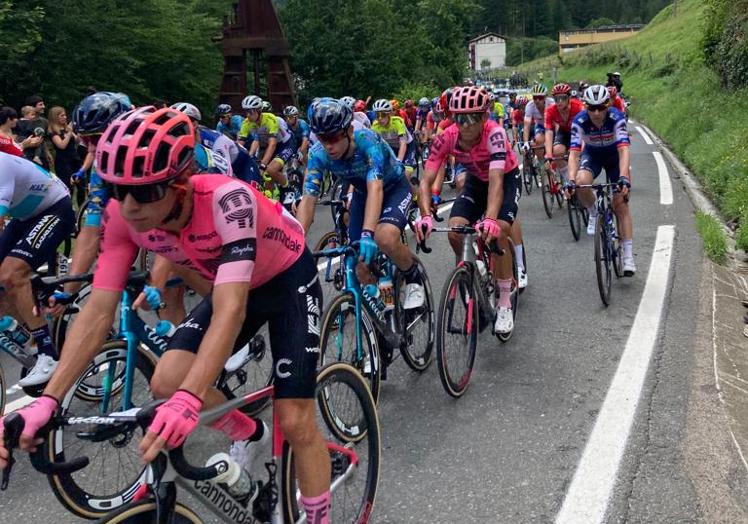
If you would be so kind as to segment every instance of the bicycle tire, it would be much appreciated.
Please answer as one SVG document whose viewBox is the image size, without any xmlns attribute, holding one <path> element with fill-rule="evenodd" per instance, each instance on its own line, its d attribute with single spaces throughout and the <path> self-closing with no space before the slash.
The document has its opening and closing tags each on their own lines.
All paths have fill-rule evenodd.
<svg viewBox="0 0 748 524">
<path fill-rule="evenodd" d="M 404 277 L 399 271 L 395 284 L 396 303 L 395 307 L 396 323 L 401 333 L 405 334 L 404 341 L 401 345 L 400 351 L 406 364 L 413 370 L 419 372 L 425 371 L 433 360 L 433 349 L 435 333 L 433 296 L 429 279 L 423 264 L 418 258 L 413 256 L 419 267 L 419 271 L 422 279 L 420 283 L 424 286 L 425 302 L 423 306 L 417 310 L 427 317 L 427 334 L 425 346 L 422 351 L 415 353 L 413 349 L 413 337 L 408 331 L 406 335 L 406 323 L 411 324 L 410 316 L 413 312 L 403 310 L 399 299 L 400 291 L 405 285 Z"/>
<path fill-rule="evenodd" d="M 349 346 L 344 342 L 345 334 L 340 332 L 340 325 L 346 326 L 351 319 L 355 328 L 355 316 L 356 312 L 355 297 L 349 292 L 345 292 L 335 297 L 326 308 L 323 316 L 320 334 L 320 368 L 331 362 L 339 361 L 348 363 L 362 375 L 368 382 L 375 402 L 378 402 L 381 383 L 381 362 L 377 333 L 374 323 L 365 307 L 361 306 L 361 338 L 362 342 L 361 355 L 354 355 L 356 346 L 355 333 L 349 352 L 345 346 Z M 337 344 L 338 348 L 333 348 L 331 344 Z M 328 342 L 331 343 L 328 349 Z"/>
<path fill-rule="evenodd" d="M 143 500 L 136 502 L 127 504 L 107 514 L 97 522 L 100 524 L 152 524 L 157 522 L 157 515 L 156 502 L 153 500 Z M 169 522 L 175 524 L 202 524 L 203 521 L 188 507 L 176 501 L 174 511 L 171 513 Z"/>
<path fill-rule="evenodd" d="M 603 303 L 606 307 L 610 304 L 611 284 L 611 265 L 608 252 L 608 243 L 604 226 L 605 219 L 605 215 L 599 215 L 595 227 L 594 246 L 596 273 L 599 293 Z"/>
<path fill-rule="evenodd" d="M 532 166 L 527 164 L 527 158 L 525 158 L 523 165 L 522 176 L 524 185 L 527 195 L 529 195 L 532 193 L 533 185 L 533 170 Z"/>
<path fill-rule="evenodd" d="M 358 467 L 354 470 L 354 476 L 341 482 L 332 493 L 330 522 L 352 522 L 364 524 L 369 522 L 375 503 L 380 472 L 381 442 L 380 428 L 375 403 L 367 384 L 357 371 L 347 364 L 335 363 L 321 369 L 317 378 L 317 403 L 323 423 L 335 435 L 340 418 L 339 412 L 331 413 L 330 392 L 335 388 L 345 385 L 354 397 L 344 404 L 346 408 L 356 401 L 361 408 L 362 417 L 355 417 L 362 420 L 356 439 L 341 438 L 339 444 L 360 450 Z M 292 449 L 286 441 L 283 448 L 282 457 L 281 499 L 284 522 L 297 522 L 302 516 L 297 499 L 297 486 Z M 361 495 L 355 496 L 352 504 L 347 504 L 349 498 L 338 490 L 351 490 L 357 479 L 356 473 L 364 471 L 362 455 L 366 451 L 365 469 L 366 474 Z M 335 481 L 336 469 L 336 455 L 332 453 L 333 465 L 333 482 Z M 337 428 L 330 428 L 331 424 Z"/>
<path fill-rule="evenodd" d="M 613 225 L 614 231 L 610 231 L 608 234 L 609 238 L 615 239 L 610 243 L 611 257 L 611 261 L 616 278 L 621 278 L 624 274 L 622 264 L 622 253 L 621 238 L 619 232 L 617 215 L 610 210 L 612 217 L 611 221 Z"/>
<path fill-rule="evenodd" d="M 570 199 L 567 206 L 568 216 L 572 234 L 575 241 L 579 241 L 581 233 L 581 225 L 583 221 L 582 213 L 576 194 L 573 194 Z"/>
<path fill-rule="evenodd" d="M 4 415 L 4 411 L 6 403 L 7 397 L 6 391 L 7 391 L 3 367 L 0 363 L 0 417 Z"/>
<path fill-rule="evenodd" d="M 231 373 L 222 372 L 217 388 L 229 399 L 237 398 L 269 386 L 274 383 L 273 361 L 271 352 L 267 346 L 263 335 L 256 335 L 249 344 L 253 349 L 252 354 L 248 361 L 237 370 Z M 267 396 L 242 406 L 238 409 L 249 416 L 254 417 L 258 415 L 269 406 L 272 401 L 271 397 Z M 261 348 L 251 346 L 254 344 L 262 344 Z M 260 342 L 254 342 L 259 336 L 263 340 Z"/>
<path fill-rule="evenodd" d="M 513 319 L 516 327 L 516 316 L 518 308 L 518 299 L 521 292 L 518 282 L 519 276 L 519 271 L 515 253 L 515 246 L 511 238 L 508 239 L 509 245 L 509 254 L 512 259 L 512 287 L 510 293 L 510 301 L 512 308 Z M 512 336 L 514 331 L 514 327 L 511 332 L 504 334 L 495 333 L 495 335 L 502 343 L 506 343 Z"/>
<path fill-rule="evenodd" d="M 466 266 L 462 265 L 455 268 L 447 279 L 443 288 L 439 304 L 439 313 L 437 317 L 437 334 L 436 338 L 437 360 L 439 376 L 444 389 L 451 397 L 458 398 L 464 394 L 469 384 L 475 360 L 479 327 L 479 311 L 480 306 L 476 298 L 477 293 L 475 287 L 471 270 Z M 459 293 L 461 302 L 465 302 L 465 320 L 460 323 L 463 327 L 457 334 L 467 338 L 464 359 L 464 370 L 460 376 L 455 378 L 452 374 L 452 365 L 445 346 L 445 333 L 452 328 L 453 310 Z M 473 305 L 469 305 L 472 299 Z M 468 319 L 469 314 L 472 318 Z"/>
<path fill-rule="evenodd" d="M 324 234 L 316 244 L 315 243 L 314 251 L 321 251 L 325 249 L 333 247 L 337 247 L 340 245 L 339 236 L 337 231 L 329 231 Z"/>
<path fill-rule="evenodd" d="M 550 220 L 553 216 L 553 208 L 554 204 L 550 186 L 550 173 L 545 169 L 542 177 L 543 179 L 541 191 L 544 209 L 547 216 Z"/>
<path fill-rule="evenodd" d="M 68 457 L 89 456 L 92 462 L 85 468 L 73 474 L 49 475 L 48 480 L 55 497 L 67 510 L 80 517 L 90 519 L 101 518 L 113 510 L 131 501 L 145 474 L 144 467 L 134 469 L 132 474 L 119 475 L 112 483 L 110 474 L 91 480 L 96 471 L 111 473 L 110 469 L 96 463 L 97 457 L 114 458 L 118 467 L 124 465 L 118 451 L 129 447 L 131 451 L 129 459 L 130 464 L 140 464 L 140 455 L 137 448 L 136 432 L 118 435 L 104 442 L 91 444 L 100 447 L 95 453 L 87 452 L 83 443 L 90 442 L 77 438 L 79 434 L 85 430 L 85 426 L 77 425 L 66 429 L 73 435 L 68 438 L 65 427 L 51 432 L 44 443 L 46 456 L 52 462 L 64 462 Z M 75 390 L 84 379 L 92 380 L 92 374 L 102 370 L 106 372 L 112 364 L 125 366 L 128 345 L 122 340 L 104 342 L 101 350 L 60 403 L 63 414 L 70 412 L 82 416 L 103 414 L 97 403 L 80 400 Z M 133 392 L 142 393 L 142 400 L 138 399 L 134 404 L 138 405 L 150 400 L 148 385 L 155 369 L 155 361 L 149 353 L 140 346 L 136 356 L 135 369 L 143 376 L 143 380 L 133 384 Z M 114 409 L 120 409 L 119 400 L 112 399 L 109 406 Z M 75 401 L 75 407 L 70 405 Z"/>
<path fill-rule="evenodd" d="M 554 184 L 557 189 L 555 193 L 556 200 L 558 205 L 559 209 L 563 209 L 564 205 L 564 200 L 563 187 L 559 179 L 555 173 L 554 176 Z"/>
<path fill-rule="evenodd" d="M 73 236 L 76 237 L 80 232 L 84 226 L 86 211 L 89 205 L 91 205 L 92 201 L 91 197 L 88 197 L 84 202 L 78 209 L 76 213 L 76 228 Z"/>
</svg>

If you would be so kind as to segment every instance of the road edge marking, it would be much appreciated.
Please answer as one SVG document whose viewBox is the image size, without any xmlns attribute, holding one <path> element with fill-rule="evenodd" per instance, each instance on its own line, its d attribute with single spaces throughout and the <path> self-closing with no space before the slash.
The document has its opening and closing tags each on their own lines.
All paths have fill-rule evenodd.
<svg viewBox="0 0 748 524">
<path fill-rule="evenodd" d="M 642 127 L 638 126 L 636 126 L 636 128 L 638 132 L 642 137 L 647 145 L 653 145 L 654 143 L 647 133 L 646 133 Z"/>
<path fill-rule="evenodd" d="M 660 201 L 661 205 L 673 205 L 673 192 L 668 170 L 662 152 L 656 151 L 652 153 L 655 159 L 657 166 L 659 179 L 660 193 Z"/>
<path fill-rule="evenodd" d="M 658 335 L 668 289 L 675 234 L 675 225 L 663 225 L 658 227 L 652 258 L 646 283 L 626 345 L 618 366 L 559 512 L 556 517 L 555 524 L 601 523 L 604 519 L 612 491 L 615 484 L 620 463 L 624 453 Z"/>
</svg>

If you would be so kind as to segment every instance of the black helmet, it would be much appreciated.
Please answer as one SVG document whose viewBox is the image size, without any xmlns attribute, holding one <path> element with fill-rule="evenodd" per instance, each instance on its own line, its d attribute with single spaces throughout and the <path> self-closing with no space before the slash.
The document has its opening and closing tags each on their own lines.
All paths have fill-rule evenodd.
<svg viewBox="0 0 748 524">
<path fill-rule="evenodd" d="M 226 115 L 230 113 L 232 113 L 232 109 L 231 105 L 223 103 L 217 106 L 215 110 L 215 114 L 218 116 Z"/>
<path fill-rule="evenodd" d="M 73 116 L 72 120 L 74 127 L 78 133 L 89 134 L 102 133 L 106 128 L 110 122 L 120 115 L 130 110 L 129 98 L 125 95 L 121 93 L 103 92 L 97 92 L 84 98 L 73 111 Z"/>
<path fill-rule="evenodd" d="M 338 100 L 333 98 L 322 98 L 311 105 L 308 112 L 310 126 L 313 132 L 318 135 L 325 135 L 334 134 L 347 129 L 350 125 L 352 120 L 352 110 Z"/>
</svg>

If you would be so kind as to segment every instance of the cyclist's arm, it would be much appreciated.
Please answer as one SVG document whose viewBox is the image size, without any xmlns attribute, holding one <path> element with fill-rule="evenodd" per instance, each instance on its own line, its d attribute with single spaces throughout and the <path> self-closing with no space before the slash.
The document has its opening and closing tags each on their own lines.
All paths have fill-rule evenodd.
<svg viewBox="0 0 748 524">
<path fill-rule="evenodd" d="M 523 135 L 523 142 L 527 142 L 529 141 L 530 133 L 530 127 L 533 121 L 531 117 L 526 117 L 525 116 L 523 126 L 524 124 Z"/>
<path fill-rule="evenodd" d="M 268 140 L 267 146 L 262 160 L 262 163 L 267 166 L 273 158 L 274 153 L 278 142 L 277 137 L 271 136 Z"/>
<path fill-rule="evenodd" d="M 404 159 L 405 155 L 407 151 L 407 137 L 403 135 L 404 136 L 400 136 L 399 140 L 400 144 L 397 156 L 397 159 L 402 162 Z"/>
<path fill-rule="evenodd" d="M 568 171 L 569 181 L 576 182 L 576 180 L 579 168 L 580 150 L 576 149 L 570 149 L 568 157 Z"/>
<path fill-rule="evenodd" d="M 450 146 L 447 142 L 447 135 L 441 134 L 436 137 L 432 144 L 430 153 L 424 167 L 424 172 L 421 180 L 418 203 L 422 216 L 431 215 L 430 202 L 431 204 L 432 187 L 439 171 L 447 158 Z"/>
<path fill-rule="evenodd" d="M 553 139 L 554 131 L 546 126 L 545 133 L 545 157 L 553 157 Z"/>
<path fill-rule="evenodd" d="M 369 180 L 367 183 L 367 194 L 365 208 L 363 227 L 362 229 L 366 230 L 375 231 L 381 215 L 384 189 L 383 191 L 383 180 Z"/>
<path fill-rule="evenodd" d="M 92 166 L 95 158 L 96 146 L 92 143 L 88 143 L 87 152 L 83 161 L 81 168 L 84 171 L 88 171 Z"/>
<path fill-rule="evenodd" d="M 503 187 L 504 173 L 503 169 L 491 168 L 488 174 L 489 181 L 488 188 L 488 193 L 486 210 L 485 214 L 487 218 L 492 218 L 498 220 L 499 211 L 503 202 Z"/>
<path fill-rule="evenodd" d="M 296 218 L 301 224 L 306 234 L 314 220 L 315 205 L 320 195 L 326 165 L 322 159 L 323 152 L 321 146 L 315 145 L 309 155 L 307 166 L 305 171 L 303 197 L 297 209 Z"/>
<path fill-rule="evenodd" d="M 629 150 L 630 146 L 630 140 L 627 129 L 625 119 L 620 119 L 615 125 L 614 131 L 617 143 L 617 147 L 619 155 L 619 169 L 620 175 L 630 180 L 630 154 Z"/>
<path fill-rule="evenodd" d="M 618 148 L 619 162 L 619 170 L 620 176 L 628 179 L 631 183 L 630 160 L 630 147 L 626 146 L 622 146 Z"/>
<path fill-rule="evenodd" d="M 584 132 L 578 124 L 572 123 L 568 163 L 568 170 L 569 180 L 576 183 L 576 179 L 579 169 L 579 162 L 583 141 L 583 136 Z"/>
</svg>

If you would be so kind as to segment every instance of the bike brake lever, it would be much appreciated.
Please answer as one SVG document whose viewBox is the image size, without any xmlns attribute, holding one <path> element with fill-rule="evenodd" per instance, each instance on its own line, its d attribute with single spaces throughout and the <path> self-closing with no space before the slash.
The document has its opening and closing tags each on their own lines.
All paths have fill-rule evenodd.
<svg viewBox="0 0 748 524">
<path fill-rule="evenodd" d="M 15 413 L 11 413 L 3 420 L 4 430 L 3 438 L 5 447 L 8 451 L 7 465 L 2 474 L 2 478 L 0 481 L 0 491 L 7 491 L 12 470 L 16 460 L 14 457 L 14 449 L 18 446 L 24 425 L 24 421 L 22 417 Z"/>
</svg>

